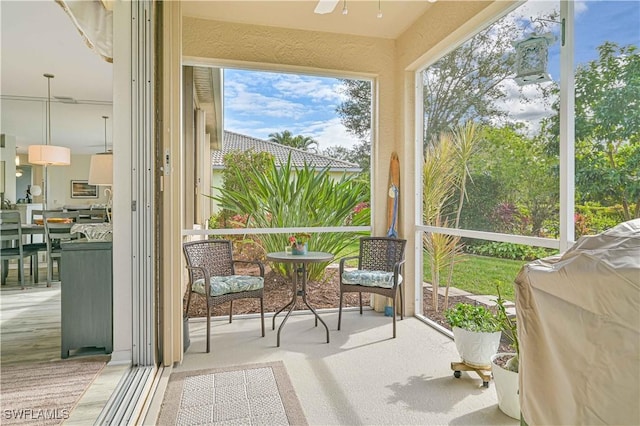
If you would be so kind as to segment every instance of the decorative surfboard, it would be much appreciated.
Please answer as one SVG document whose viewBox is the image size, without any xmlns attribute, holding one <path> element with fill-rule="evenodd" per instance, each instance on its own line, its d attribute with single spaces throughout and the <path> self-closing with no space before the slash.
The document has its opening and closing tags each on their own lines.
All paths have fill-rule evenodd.
<svg viewBox="0 0 640 426">
<path fill-rule="evenodd" d="M 389 175 L 387 209 L 387 237 L 398 238 L 398 216 L 400 187 L 400 168 L 398 154 L 394 152 L 391 155 L 389 173 Z M 386 297 L 384 311 L 385 316 L 392 316 L 392 299 Z"/>
<path fill-rule="evenodd" d="M 389 174 L 388 196 L 387 207 L 387 237 L 398 237 L 398 215 L 400 186 L 400 168 L 398 154 L 394 151 L 391 155 Z"/>
</svg>

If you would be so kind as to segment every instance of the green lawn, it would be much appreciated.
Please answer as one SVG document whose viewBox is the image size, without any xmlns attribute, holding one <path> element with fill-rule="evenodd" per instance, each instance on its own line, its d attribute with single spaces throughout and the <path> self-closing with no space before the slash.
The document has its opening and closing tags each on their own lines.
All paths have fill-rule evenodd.
<svg viewBox="0 0 640 426">
<path fill-rule="evenodd" d="M 454 273 L 452 286 L 469 292 L 475 294 L 480 294 L 497 295 L 496 290 L 496 284 L 499 284 L 501 293 L 504 298 L 511 301 L 515 301 L 515 291 L 513 282 L 522 265 L 526 264 L 528 261 L 520 261 L 473 255 L 465 254 L 460 257 L 460 261 L 454 266 Z M 431 278 L 430 273 L 430 266 L 427 258 L 425 255 L 424 266 L 424 280 L 430 282 Z M 446 273 L 441 275 L 440 286 L 446 285 Z"/>
</svg>

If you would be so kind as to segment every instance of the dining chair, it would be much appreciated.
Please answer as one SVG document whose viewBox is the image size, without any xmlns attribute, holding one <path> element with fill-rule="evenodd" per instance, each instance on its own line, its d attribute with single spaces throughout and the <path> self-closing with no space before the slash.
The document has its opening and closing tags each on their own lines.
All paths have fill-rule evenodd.
<svg viewBox="0 0 640 426">
<path fill-rule="evenodd" d="M 39 262 L 38 257 L 40 252 L 46 253 L 47 249 L 44 232 L 41 234 L 36 234 L 34 239 L 34 234 L 29 235 L 29 241 L 23 247 L 33 252 L 31 257 L 30 266 L 30 272 L 35 278 L 35 282 L 38 282 L 38 268 Z M 30 224 L 35 225 L 39 223 L 44 227 L 43 222 L 43 210 L 39 209 L 32 209 L 30 217 Z"/>
<path fill-rule="evenodd" d="M 53 260 L 57 262 L 58 277 L 60 277 L 62 251 L 61 246 L 61 242 L 67 241 L 76 238 L 76 234 L 71 232 L 71 228 L 76 221 L 78 216 L 78 211 L 43 211 L 43 218 L 45 230 L 45 240 L 47 247 L 47 286 L 50 287 L 53 273 Z"/>
<path fill-rule="evenodd" d="M 362 316 L 362 293 L 373 293 L 391 298 L 393 303 L 393 338 L 396 338 L 396 301 L 398 293 L 400 294 L 400 315 L 403 320 L 403 310 L 402 269 L 405 261 L 404 254 L 407 240 L 387 237 L 364 237 L 360 239 L 359 255 L 342 258 L 339 265 L 340 289 L 340 295 L 338 327 L 340 331 L 342 313 L 343 297 L 345 293 L 354 292 L 359 292 L 360 312 Z M 347 271 L 345 267 L 346 262 L 354 259 L 358 261 L 357 269 Z"/>
<path fill-rule="evenodd" d="M 264 265 L 258 261 L 242 261 L 233 259 L 232 244 L 230 240 L 202 240 L 183 243 L 183 250 L 187 263 L 186 267 L 189 273 L 189 280 L 187 294 L 186 316 L 188 315 L 192 292 L 206 298 L 207 304 L 207 328 L 206 353 L 210 353 L 210 330 L 211 308 L 229 301 L 229 322 L 232 323 L 233 300 L 256 298 L 260 300 L 260 308 L 262 337 L 265 337 L 263 299 L 264 277 Z M 260 275 L 235 275 L 235 264 L 241 264 L 256 265 L 260 271 Z"/>
<path fill-rule="evenodd" d="M 23 244 L 20 212 L 4 210 L 0 212 L 0 239 L 2 246 L 0 253 L 2 264 L 1 283 L 5 286 L 8 274 L 9 264 L 9 260 L 18 259 L 18 275 L 21 287 L 24 289 L 24 257 L 28 257 L 32 256 L 32 250 L 24 248 Z"/>
</svg>

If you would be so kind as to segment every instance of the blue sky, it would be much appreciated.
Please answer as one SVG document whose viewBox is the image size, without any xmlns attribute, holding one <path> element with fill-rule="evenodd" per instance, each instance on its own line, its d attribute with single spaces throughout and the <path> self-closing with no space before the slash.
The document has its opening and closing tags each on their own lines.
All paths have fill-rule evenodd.
<svg viewBox="0 0 640 426">
<path fill-rule="evenodd" d="M 640 0 L 610 1 L 606 0 L 577 1 L 575 5 L 576 16 L 575 27 L 575 41 L 576 47 L 574 60 L 576 64 L 583 64 L 598 58 L 597 47 L 605 41 L 612 41 L 622 45 L 634 44 L 640 48 Z M 550 50 L 550 72 L 554 80 L 559 80 L 559 49 L 560 45 L 559 40 Z"/>
<path fill-rule="evenodd" d="M 339 79 L 311 76 L 226 69 L 224 76 L 225 129 L 267 140 L 269 134 L 289 130 L 295 135 L 300 134 L 312 137 L 318 141 L 320 150 L 336 145 L 351 147 L 358 140 L 347 133 L 335 111 L 344 98 L 339 90 L 340 84 Z M 575 63 L 584 63 L 598 58 L 596 47 L 606 40 L 616 42 L 621 45 L 635 44 L 640 47 L 640 0 L 609 1 L 605 0 L 576 1 L 575 38 L 576 42 Z M 544 105 L 533 103 L 524 104 L 507 102 L 510 109 L 526 120 L 538 118 L 548 110 Z M 553 79 L 558 81 L 559 67 L 559 40 L 550 48 L 549 69 Z M 531 11 L 549 9 L 549 5 L 557 7 L 557 2 L 529 2 L 528 6 Z M 512 90 L 516 97 L 515 86 Z"/>
<path fill-rule="evenodd" d="M 332 145 L 351 146 L 357 139 L 347 134 L 335 110 L 344 99 L 339 89 L 340 83 L 339 79 L 295 74 L 287 74 L 226 69 L 224 75 L 224 129 L 267 140 L 269 134 L 289 130 L 295 135 L 311 136 L 318 141 L 320 151 Z"/>
</svg>

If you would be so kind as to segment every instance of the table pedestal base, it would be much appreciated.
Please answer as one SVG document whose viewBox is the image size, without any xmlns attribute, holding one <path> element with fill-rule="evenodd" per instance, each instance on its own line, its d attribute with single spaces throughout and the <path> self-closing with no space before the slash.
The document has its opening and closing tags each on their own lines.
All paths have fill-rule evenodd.
<svg viewBox="0 0 640 426">
<path fill-rule="evenodd" d="M 301 263 L 299 267 L 294 264 L 294 276 L 292 282 L 292 298 L 290 302 L 275 313 L 272 320 L 272 329 L 275 329 L 275 324 L 276 316 L 288 308 L 288 310 L 283 320 L 278 329 L 277 336 L 277 346 L 280 347 L 280 333 L 291 313 L 295 307 L 298 296 L 301 296 L 304 303 L 307 307 L 315 316 L 315 326 L 317 327 L 319 320 L 326 329 L 326 335 L 327 343 L 330 342 L 329 330 L 327 325 L 318 314 L 314 308 L 308 303 L 306 296 L 307 272 L 305 263 Z M 298 290 L 298 280 L 301 278 L 302 283 L 301 290 Z"/>
</svg>

